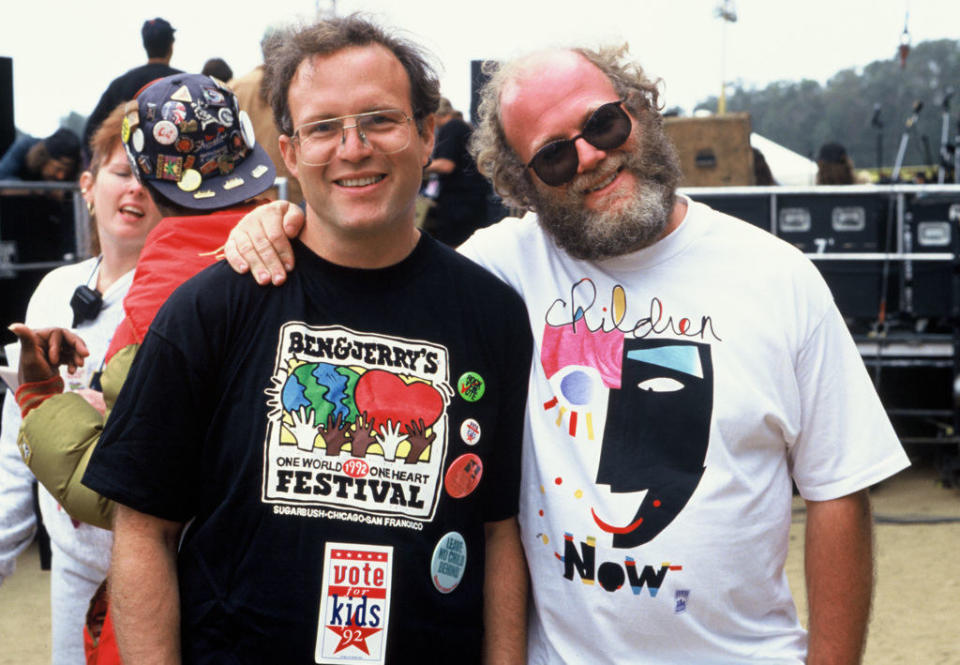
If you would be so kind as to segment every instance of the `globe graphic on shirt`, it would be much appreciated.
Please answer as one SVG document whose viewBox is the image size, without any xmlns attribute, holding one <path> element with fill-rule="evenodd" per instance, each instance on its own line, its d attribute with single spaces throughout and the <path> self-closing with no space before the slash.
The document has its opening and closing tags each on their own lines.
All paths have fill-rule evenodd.
<svg viewBox="0 0 960 665">
<path fill-rule="evenodd" d="M 284 410 L 288 412 L 294 412 L 303 407 L 315 413 L 315 423 L 324 425 L 340 416 L 342 422 L 354 422 L 358 414 L 354 398 L 354 391 L 360 374 L 350 368 L 326 363 L 308 363 L 297 366 L 289 375 L 283 387 L 281 397 Z"/>
</svg>

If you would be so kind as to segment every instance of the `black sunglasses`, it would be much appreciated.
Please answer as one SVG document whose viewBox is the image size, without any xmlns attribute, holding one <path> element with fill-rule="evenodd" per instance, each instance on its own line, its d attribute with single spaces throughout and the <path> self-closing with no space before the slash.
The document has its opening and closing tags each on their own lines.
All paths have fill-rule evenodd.
<svg viewBox="0 0 960 665">
<path fill-rule="evenodd" d="M 579 163 L 575 141 L 582 138 L 597 149 L 604 150 L 612 150 L 624 144 L 631 133 L 632 123 L 626 112 L 621 108 L 623 100 L 603 104 L 597 108 L 583 126 L 581 133 L 571 138 L 551 142 L 539 149 L 527 165 L 548 186 L 560 186 L 572 180 L 576 175 Z"/>
</svg>

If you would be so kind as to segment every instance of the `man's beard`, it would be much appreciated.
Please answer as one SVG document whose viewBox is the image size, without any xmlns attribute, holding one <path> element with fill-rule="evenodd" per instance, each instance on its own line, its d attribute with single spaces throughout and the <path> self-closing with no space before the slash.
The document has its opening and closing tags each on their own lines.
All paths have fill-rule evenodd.
<svg viewBox="0 0 960 665">
<path fill-rule="evenodd" d="M 595 260 L 626 254 L 651 245 L 659 239 L 666 226 L 675 203 L 675 190 L 682 174 L 676 152 L 657 121 L 651 118 L 638 125 L 636 150 L 628 152 L 611 152 L 593 172 L 579 175 L 565 188 L 536 188 L 532 198 L 541 225 L 554 239 L 557 244 L 576 259 Z M 621 168 L 635 174 L 636 187 L 629 201 L 621 202 L 616 210 L 586 210 L 584 190 L 609 180 Z"/>
</svg>

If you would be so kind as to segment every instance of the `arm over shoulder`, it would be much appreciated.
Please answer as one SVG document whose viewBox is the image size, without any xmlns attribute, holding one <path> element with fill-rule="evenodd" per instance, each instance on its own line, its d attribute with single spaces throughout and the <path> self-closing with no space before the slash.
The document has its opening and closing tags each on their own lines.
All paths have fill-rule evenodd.
<svg viewBox="0 0 960 665">
<path fill-rule="evenodd" d="M 110 528 L 114 506 L 111 501 L 83 485 L 81 481 L 104 427 L 105 417 L 77 393 L 66 393 L 50 398 L 28 414 L 21 428 L 18 444 L 24 460 L 37 478 L 72 518 L 103 528 Z M 108 417 L 126 376 L 137 348 L 132 345 L 115 354 L 105 368 L 102 381 Z"/>
</svg>

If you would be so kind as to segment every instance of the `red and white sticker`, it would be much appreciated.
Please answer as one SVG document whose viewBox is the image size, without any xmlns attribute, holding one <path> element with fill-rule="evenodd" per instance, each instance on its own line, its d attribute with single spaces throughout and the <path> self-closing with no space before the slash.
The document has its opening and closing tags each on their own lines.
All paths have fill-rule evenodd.
<svg viewBox="0 0 960 665">
<path fill-rule="evenodd" d="M 156 123 L 153 128 L 153 135 L 156 142 L 162 145 L 172 145 L 177 140 L 179 133 L 175 124 L 166 120 L 161 120 Z"/>
<path fill-rule="evenodd" d="M 481 434 L 481 428 L 479 422 L 472 418 L 468 418 L 461 423 L 460 432 L 462 440 L 468 445 L 474 445 L 479 441 Z"/>
<path fill-rule="evenodd" d="M 323 580 L 315 656 L 317 663 L 340 663 L 348 665 L 385 664 L 392 582 L 393 547 L 361 544 L 326 542 L 323 566 Z"/>
</svg>

